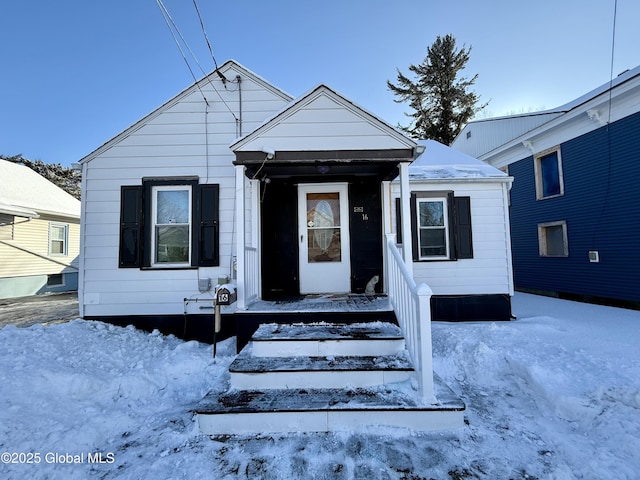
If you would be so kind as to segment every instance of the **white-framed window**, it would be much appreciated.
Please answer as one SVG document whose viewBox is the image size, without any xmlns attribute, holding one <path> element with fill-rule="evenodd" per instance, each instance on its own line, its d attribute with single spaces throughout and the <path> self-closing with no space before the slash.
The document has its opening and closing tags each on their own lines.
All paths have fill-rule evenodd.
<svg viewBox="0 0 640 480">
<path fill-rule="evenodd" d="M 539 255 L 543 257 L 568 257 L 568 243 L 567 226 L 565 221 L 558 221 L 539 224 L 538 225 Z"/>
<path fill-rule="evenodd" d="M 418 256 L 420 260 L 440 259 L 449 258 L 449 233 L 448 228 L 449 224 L 448 213 L 447 198 L 443 197 L 435 197 L 431 198 L 416 198 L 418 245 Z"/>
<path fill-rule="evenodd" d="M 68 224 L 54 223 L 49 223 L 49 256 L 68 256 L 68 236 L 69 226 Z"/>
<path fill-rule="evenodd" d="M 542 152 L 534 157 L 534 164 L 536 191 L 536 198 L 539 200 L 557 197 L 564 195 L 564 184 L 561 152 L 559 146 Z"/>
<path fill-rule="evenodd" d="M 190 265 L 191 261 L 191 247 L 192 229 L 191 220 L 192 190 L 190 185 L 161 185 L 152 187 L 152 236 L 151 241 L 153 266 L 167 266 Z"/>
</svg>

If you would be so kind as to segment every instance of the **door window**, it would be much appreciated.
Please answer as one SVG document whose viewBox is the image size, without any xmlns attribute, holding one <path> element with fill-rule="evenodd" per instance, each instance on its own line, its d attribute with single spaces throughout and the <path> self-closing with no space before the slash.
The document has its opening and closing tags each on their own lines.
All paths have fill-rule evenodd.
<svg viewBox="0 0 640 480">
<path fill-rule="evenodd" d="M 340 213 L 340 201 L 338 192 L 333 192 L 329 193 L 308 193 L 306 197 L 307 211 L 308 263 L 329 262 L 341 262 L 341 252 L 340 229 L 341 224 Z"/>
</svg>

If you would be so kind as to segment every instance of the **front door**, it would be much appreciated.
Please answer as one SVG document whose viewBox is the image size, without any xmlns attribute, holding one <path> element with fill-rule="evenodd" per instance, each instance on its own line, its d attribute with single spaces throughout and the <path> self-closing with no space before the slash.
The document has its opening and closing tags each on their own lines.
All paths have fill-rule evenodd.
<svg viewBox="0 0 640 480">
<path fill-rule="evenodd" d="M 327 184 L 301 184 L 298 188 L 299 257 L 300 294 L 319 293 L 349 293 L 351 286 L 350 275 L 351 274 L 349 244 L 348 185 L 344 183 L 331 183 Z"/>
</svg>

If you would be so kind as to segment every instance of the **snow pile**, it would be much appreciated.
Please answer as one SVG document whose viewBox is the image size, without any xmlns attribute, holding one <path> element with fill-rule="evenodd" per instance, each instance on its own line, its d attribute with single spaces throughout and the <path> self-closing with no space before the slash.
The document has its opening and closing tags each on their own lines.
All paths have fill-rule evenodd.
<svg viewBox="0 0 640 480">
<path fill-rule="evenodd" d="M 228 388 L 228 366 L 235 357 L 235 345 L 231 339 L 218 346 L 218 358 L 213 360 L 211 346 L 143 332 L 77 320 L 66 324 L 25 328 L 5 327 L 0 332 L 0 452 L 38 454 L 41 462 L 28 464 L 11 463 L 0 465 L 2 479 L 167 478 L 273 478 L 383 479 L 408 478 L 458 479 L 527 479 L 638 478 L 640 459 L 640 312 L 583 304 L 516 293 L 513 310 L 519 319 L 508 323 L 434 323 L 433 329 L 435 371 L 467 402 L 466 425 L 461 431 L 439 435 L 378 428 L 341 434 L 266 435 L 257 438 L 213 439 L 200 435 L 190 410 L 211 389 L 222 392 Z M 104 463 L 94 462 L 100 452 Z"/>
</svg>

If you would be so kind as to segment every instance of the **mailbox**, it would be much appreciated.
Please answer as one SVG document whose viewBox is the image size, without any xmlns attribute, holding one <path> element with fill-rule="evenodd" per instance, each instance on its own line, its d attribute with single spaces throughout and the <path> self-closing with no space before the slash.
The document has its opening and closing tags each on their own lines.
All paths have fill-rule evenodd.
<svg viewBox="0 0 640 480">
<path fill-rule="evenodd" d="M 222 287 L 217 290 L 216 295 L 216 305 L 230 305 L 236 301 L 237 293 L 234 287 L 232 292 L 227 287 Z"/>
</svg>

